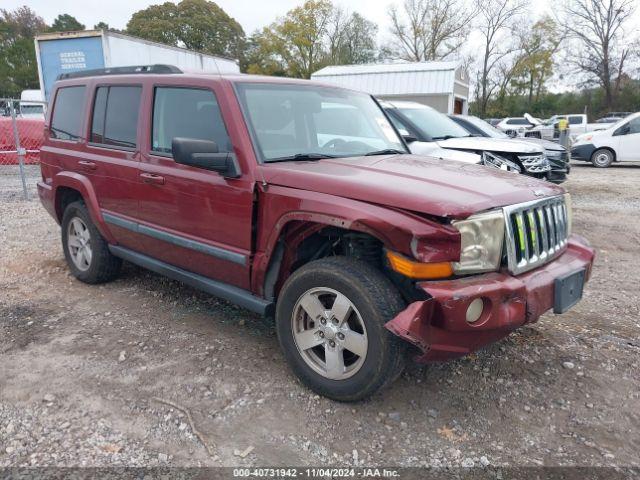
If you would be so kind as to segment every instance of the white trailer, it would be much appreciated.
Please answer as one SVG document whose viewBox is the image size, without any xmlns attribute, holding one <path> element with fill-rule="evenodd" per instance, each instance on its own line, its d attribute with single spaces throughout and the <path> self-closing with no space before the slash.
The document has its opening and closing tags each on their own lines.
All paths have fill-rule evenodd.
<svg viewBox="0 0 640 480">
<path fill-rule="evenodd" d="M 88 30 L 84 31 L 48 33 L 36 36 L 35 45 L 40 87 L 44 98 L 48 100 L 52 86 L 59 74 L 89 69 L 160 64 L 173 65 L 186 72 L 221 73 L 240 73 L 238 60 L 205 54 L 178 47 L 170 46 L 114 32 L 102 30 Z"/>
</svg>

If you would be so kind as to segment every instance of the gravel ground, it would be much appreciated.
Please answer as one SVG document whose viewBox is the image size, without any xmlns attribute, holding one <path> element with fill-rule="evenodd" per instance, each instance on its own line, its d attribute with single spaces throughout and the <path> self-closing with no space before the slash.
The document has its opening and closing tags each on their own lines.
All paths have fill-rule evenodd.
<svg viewBox="0 0 640 480">
<path fill-rule="evenodd" d="M 3 169 L 0 177 L 0 466 L 234 466 L 238 465 L 535 466 L 640 466 L 640 291 L 638 246 L 640 241 L 640 166 L 624 166 L 601 170 L 576 164 L 566 185 L 574 200 L 574 231 L 588 237 L 599 253 L 593 275 L 582 302 L 562 316 L 546 315 L 536 324 L 519 330 L 506 339 L 464 359 L 423 367 L 411 366 L 391 388 L 360 404 L 338 404 L 309 392 L 289 372 L 278 349 L 273 324 L 243 310 L 141 269 L 127 265 L 120 280 L 98 287 L 85 285 L 69 277 L 59 242 L 59 228 L 36 200 L 22 201 L 20 181 Z M 31 193 L 38 170 L 29 169 Z"/>
</svg>

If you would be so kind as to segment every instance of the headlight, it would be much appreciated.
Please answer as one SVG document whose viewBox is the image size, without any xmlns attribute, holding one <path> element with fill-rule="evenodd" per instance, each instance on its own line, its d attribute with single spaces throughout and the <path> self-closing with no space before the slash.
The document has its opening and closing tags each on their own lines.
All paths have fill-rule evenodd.
<svg viewBox="0 0 640 480">
<path fill-rule="evenodd" d="M 456 274 L 469 274 L 497 270 L 501 264 L 503 245 L 505 232 L 504 215 L 502 210 L 494 210 L 474 215 L 464 220 L 451 222 L 461 235 L 461 243 L 460 262 L 453 262 L 453 269 Z"/>
<path fill-rule="evenodd" d="M 482 152 L 482 163 L 487 166 L 491 166 L 503 170 L 508 171 L 512 171 L 517 173 L 521 173 L 521 168 L 515 163 L 510 161 L 505 158 L 490 152 Z"/>
<path fill-rule="evenodd" d="M 545 154 L 525 155 L 521 155 L 518 157 L 527 172 L 534 173 L 540 173 L 548 171 L 551 169 L 549 162 Z"/>
</svg>

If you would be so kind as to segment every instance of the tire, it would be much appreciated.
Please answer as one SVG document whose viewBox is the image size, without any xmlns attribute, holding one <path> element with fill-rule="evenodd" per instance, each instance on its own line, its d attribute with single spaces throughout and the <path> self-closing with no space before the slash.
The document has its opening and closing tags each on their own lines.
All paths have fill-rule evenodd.
<svg viewBox="0 0 640 480">
<path fill-rule="evenodd" d="M 108 244 L 92 221 L 84 202 L 76 201 L 66 206 L 61 224 L 62 244 L 66 261 L 72 273 L 78 280 L 90 284 L 96 284 L 108 282 L 116 278 L 119 274 L 122 264 L 122 260 L 112 255 L 108 248 Z"/>
<path fill-rule="evenodd" d="M 338 401 L 351 402 L 365 399 L 394 381 L 403 371 L 407 344 L 386 329 L 383 325 L 393 318 L 406 306 L 397 290 L 382 273 L 362 261 L 345 257 L 331 257 L 308 263 L 293 273 L 285 283 L 280 293 L 276 309 L 276 326 L 279 342 L 288 363 L 293 371 L 305 385 L 317 393 Z M 334 324 L 336 316 L 340 323 Z M 330 369 L 330 364 L 338 367 Z"/>
<path fill-rule="evenodd" d="M 594 151 L 591 157 L 591 162 L 595 167 L 602 168 L 607 168 L 612 164 L 614 160 L 614 156 L 613 152 L 607 149 L 599 149 Z"/>
</svg>

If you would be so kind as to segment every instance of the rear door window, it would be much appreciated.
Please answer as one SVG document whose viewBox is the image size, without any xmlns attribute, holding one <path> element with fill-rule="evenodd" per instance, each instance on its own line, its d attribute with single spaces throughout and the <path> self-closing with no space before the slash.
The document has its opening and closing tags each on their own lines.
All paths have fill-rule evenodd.
<svg viewBox="0 0 640 480">
<path fill-rule="evenodd" d="M 81 131 L 82 115 L 84 111 L 85 86 L 61 87 L 57 92 L 50 129 L 50 136 L 56 139 L 77 141 L 81 135 Z"/>
<path fill-rule="evenodd" d="M 168 155 L 172 154 L 172 139 L 178 137 L 213 141 L 217 144 L 219 152 L 232 152 L 233 150 L 231 142 L 225 127 L 217 99 L 212 91 L 203 89 L 175 87 L 156 87 L 154 98 L 152 130 L 152 151 Z"/>
<path fill-rule="evenodd" d="M 582 124 L 582 117 L 580 116 L 569 116 L 568 119 L 569 124 L 572 125 L 577 125 Z"/>
<path fill-rule="evenodd" d="M 137 129 L 141 94 L 142 90 L 141 86 L 102 86 L 97 89 L 94 104 L 90 142 L 117 148 L 123 148 L 127 149 L 136 147 Z"/>
</svg>

